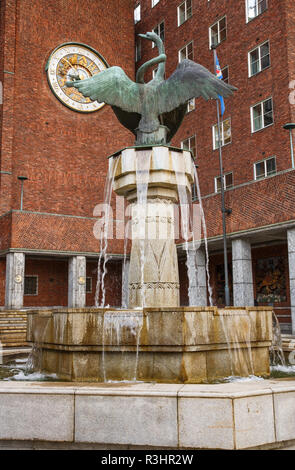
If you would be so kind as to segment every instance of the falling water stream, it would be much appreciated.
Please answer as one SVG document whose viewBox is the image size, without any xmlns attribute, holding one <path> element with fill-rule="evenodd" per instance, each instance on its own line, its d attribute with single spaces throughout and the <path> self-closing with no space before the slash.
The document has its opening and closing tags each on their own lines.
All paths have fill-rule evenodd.
<svg viewBox="0 0 295 470">
<path fill-rule="evenodd" d="M 136 312 L 132 311 L 126 312 L 115 312 L 105 312 L 104 316 L 103 325 L 103 374 L 105 383 L 108 379 L 107 374 L 105 357 L 107 353 L 105 350 L 107 345 L 113 346 L 115 345 L 119 346 L 128 343 L 131 335 L 131 343 L 134 343 L 134 338 L 136 342 L 136 351 L 133 375 L 130 380 L 137 381 L 138 358 L 139 352 L 140 336 L 143 324 L 143 312 L 141 311 Z"/>
<path fill-rule="evenodd" d="M 140 245 L 140 257 L 141 279 L 141 305 L 143 309 L 145 305 L 144 271 L 145 263 L 145 249 L 146 227 L 147 201 L 147 195 L 149 179 L 152 149 L 137 151 L 136 168 L 137 201 L 136 205 L 137 215 L 137 235 Z"/>
<path fill-rule="evenodd" d="M 206 259 L 206 268 L 207 282 L 207 286 L 209 294 L 209 302 L 210 306 L 213 306 L 213 294 L 211 285 L 210 281 L 209 262 L 208 240 L 207 235 L 207 229 L 205 217 L 203 207 L 201 194 L 199 181 L 197 169 L 195 165 L 194 166 L 194 182 L 196 186 L 197 190 L 197 194 L 198 200 L 200 207 L 201 217 L 202 221 L 202 225 L 204 240 Z"/>
<path fill-rule="evenodd" d="M 109 167 L 106 182 L 104 196 L 104 208 L 105 210 L 103 227 L 101 228 L 100 235 L 100 251 L 97 270 L 97 281 L 95 297 L 95 306 L 98 307 L 99 305 L 99 297 L 101 291 L 101 302 L 100 307 L 105 307 L 105 278 L 107 271 L 106 267 L 108 259 L 107 253 L 109 229 L 110 219 L 111 199 L 112 195 L 113 185 L 117 167 L 120 159 L 116 159 L 110 159 Z M 103 266 L 101 271 L 101 265 L 103 259 Z"/>
<path fill-rule="evenodd" d="M 175 159 L 173 159 L 173 168 L 175 172 L 178 190 L 179 199 L 181 214 L 181 218 L 182 236 L 185 242 L 184 246 L 186 253 L 186 262 L 189 285 L 188 293 L 189 299 L 189 305 L 194 306 L 199 305 L 200 293 L 200 289 L 197 277 L 197 273 L 198 267 L 196 263 L 196 255 L 197 243 L 195 236 L 194 228 L 192 226 L 194 222 L 191 220 L 192 206 L 191 194 L 189 196 L 186 188 L 186 176 L 184 170 L 179 172 Z M 209 258 L 207 238 L 207 231 L 203 208 L 197 171 L 196 167 L 194 165 L 194 181 L 196 185 L 199 202 L 204 239 L 206 258 L 206 268 L 207 284 L 209 295 L 209 300 L 210 306 L 213 306 L 212 289 L 210 284 L 209 263 Z M 192 227 L 192 231 L 190 233 L 190 227 Z M 192 239 L 190 243 L 189 242 L 190 237 Z"/>
</svg>

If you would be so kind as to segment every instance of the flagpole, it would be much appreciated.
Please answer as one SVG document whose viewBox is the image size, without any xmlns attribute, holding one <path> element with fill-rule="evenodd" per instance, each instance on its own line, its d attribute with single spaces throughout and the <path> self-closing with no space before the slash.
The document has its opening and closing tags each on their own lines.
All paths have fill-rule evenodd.
<svg viewBox="0 0 295 470">
<path fill-rule="evenodd" d="M 220 100 L 216 99 L 217 111 L 217 119 L 218 135 L 219 157 L 220 172 L 221 188 L 221 210 L 222 214 L 223 236 L 224 262 L 225 282 L 225 305 L 229 307 L 230 303 L 229 280 L 228 275 L 228 267 L 227 244 L 226 221 L 226 217 L 227 211 L 225 207 L 224 186 L 224 178 L 223 167 L 222 150 L 221 141 L 220 122 L 219 101 Z M 217 55 L 216 52 L 216 46 L 212 46 L 214 54 L 214 72 L 216 76 Z"/>
</svg>

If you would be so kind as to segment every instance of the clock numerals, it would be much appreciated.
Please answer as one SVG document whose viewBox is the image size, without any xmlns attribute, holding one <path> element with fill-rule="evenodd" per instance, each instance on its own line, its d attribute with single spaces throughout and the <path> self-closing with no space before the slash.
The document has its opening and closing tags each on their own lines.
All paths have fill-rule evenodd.
<svg viewBox="0 0 295 470">
<path fill-rule="evenodd" d="M 93 102 L 90 98 L 84 96 L 74 87 L 70 88 L 66 87 L 66 82 L 75 79 L 83 80 L 91 77 L 106 69 L 106 65 L 102 61 L 99 55 L 85 45 L 76 44 L 74 45 L 62 46 L 56 49 L 52 54 L 49 60 L 47 75 L 53 92 L 62 103 L 74 110 L 87 113 L 96 111 L 102 107 L 104 103 Z"/>
</svg>

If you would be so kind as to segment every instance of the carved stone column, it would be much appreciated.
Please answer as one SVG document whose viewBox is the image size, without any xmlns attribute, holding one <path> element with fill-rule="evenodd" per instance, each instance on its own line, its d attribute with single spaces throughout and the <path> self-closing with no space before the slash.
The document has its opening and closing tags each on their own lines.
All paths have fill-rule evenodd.
<svg viewBox="0 0 295 470">
<path fill-rule="evenodd" d="M 86 299 L 86 256 L 74 256 L 69 259 L 68 270 L 68 306 L 72 308 L 81 308 L 85 307 Z"/>
<path fill-rule="evenodd" d="M 23 307 L 24 286 L 25 264 L 25 253 L 8 253 L 6 256 L 6 283 L 5 300 L 5 304 L 6 308 L 13 309 L 18 309 Z"/>
<path fill-rule="evenodd" d="M 125 197 L 131 203 L 132 245 L 130 260 L 129 283 L 129 307 L 174 307 L 179 306 L 179 283 L 178 264 L 175 241 L 176 236 L 175 232 L 174 215 L 175 205 L 178 201 L 177 183 L 175 170 L 183 175 L 187 192 L 190 193 L 193 180 L 193 163 L 190 152 L 172 149 L 168 147 L 152 147 L 144 150 L 131 148 L 123 150 L 119 155 L 112 157 L 110 165 L 116 164 L 115 159 L 119 159 L 116 169 L 114 183 L 114 189 L 116 193 Z M 137 186 L 141 186 L 140 193 Z"/>
</svg>

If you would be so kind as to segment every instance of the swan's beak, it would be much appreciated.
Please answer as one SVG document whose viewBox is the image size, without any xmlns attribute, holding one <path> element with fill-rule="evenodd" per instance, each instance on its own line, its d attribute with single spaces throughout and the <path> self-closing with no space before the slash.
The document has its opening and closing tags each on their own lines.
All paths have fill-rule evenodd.
<svg viewBox="0 0 295 470">
<path fill-rule="evenodd" d="M 145 39 L 150 39 L 147 35 L 143 34 L 139 34 L 137 35 Z"/>
</svg>

